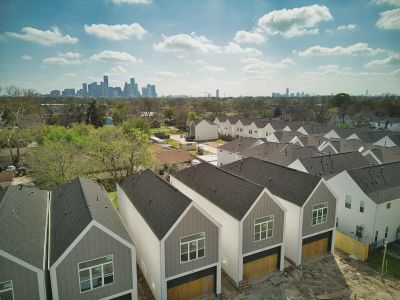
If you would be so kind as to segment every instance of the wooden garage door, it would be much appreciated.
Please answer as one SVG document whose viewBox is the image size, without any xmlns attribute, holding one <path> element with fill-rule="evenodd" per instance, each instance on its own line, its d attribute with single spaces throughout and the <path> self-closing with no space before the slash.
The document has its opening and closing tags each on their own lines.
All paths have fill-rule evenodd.
<svg viewBox="0 0 400 300">
<path fill-rule="evenodd" d="M 328 247 L 329 241 L 328 243 L 329 238 L 325 236 L 325 238 L 304 244 L 302 247 L 302 260 L 305 260 L 325 254 L 328 252 Z"/>
<path fill-rule="evenodd" d="M 278 268 L 278 254 L 276 253 L 245 263 L 243 267 L 243 279 L 248 279 L 258 277 L 263 275 L 277 270 Z"/>
<path fill-rule="evenodd" d="M 182 300 L 193 299 L 205 295 L 212 295 L 215 290 L 214 284 L 215 286 L 215 278 L 214 274 L 212 274 L 192 281 L 190 281 L 168 289 L 168 300 Z"/>
</svg>

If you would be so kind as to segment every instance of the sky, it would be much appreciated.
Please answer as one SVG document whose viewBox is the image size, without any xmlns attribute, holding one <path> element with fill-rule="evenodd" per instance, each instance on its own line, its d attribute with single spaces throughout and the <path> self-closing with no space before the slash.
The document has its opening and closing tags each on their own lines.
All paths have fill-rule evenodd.
<svg viewBox="0 0 400 300">
<path fill-rule="evenodd" d="M 48 93 L 52 89 L 81 88 L 83 82 L 89 83 L 102 80 L 102 75 L 109 75 L 109 86 L 121 86 L 132 77 L 142 86 L 148 83 L 155 84 L 159 95 L 180 95 L 203 96 L 206 92 L 214 95 L 217 88 L 222 96 L 270 96 L 272 92 L 285 93 L 286 88 L 295 93 L 300 92 L 323 95 L 344 92 L 356 95 L 365 94 L 366 90 L 371 94 L 393 93 L 400 94 L 400 0 L 334 0 L 330 1 L 242 0 L 37 0 L 1 0 L 0 5 L 0 87 L 14 85 L 25 88 L 32 88 L 42 93 Z"/>
</svg>

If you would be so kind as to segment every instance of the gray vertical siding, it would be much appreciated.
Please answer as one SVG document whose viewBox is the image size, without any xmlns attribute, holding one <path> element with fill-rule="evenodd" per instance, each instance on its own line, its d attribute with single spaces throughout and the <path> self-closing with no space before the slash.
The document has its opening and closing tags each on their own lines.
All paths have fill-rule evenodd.
<svg viewBox="0 0 400 300">
<path fill-rule="evenodd" d="M 22 266 L 1 256 L 0 257 L 0 282 L 12 280 L 13 284 L 14 295 L 14 299 L 24 299 L 39 300 L 39 290 L 37 273 Z"/>
<path fill-rule="evenodd" d="M 217 226 L 204 215 L 195 207 L 191 207 L 187 213 L 180 222 L 174 229 L 165 241 L 165 266 L 166 278 L 218 262 L 219 246 L 219 231 Z M 189 262 L 180 264 L 180 237 L 198 233 L 205 232 L 205 255 L 203 258 Z"/>
<path fill-rule="evenodd" d="M 336 200 L 334 196 L 325 185 L 323 182 L 312 195 L 308 202 L 306 204 L 303 211 L 303 221 L 302 236 L 306 236 L 315 233 L 334 227 L 335 225 Z M 328 202 L 328 213 L 327 222 L 322 224 L 312 226 L 312 206 L 318 204 L 323 203 Z"/>
<path fill-rule="evenodd" d="M 112 237 L 96 227 L 92 227 L 83 238 L 59 265 L 56 270 L 59 295 L 59 299 L 98 299 L 128 290 L 132 289 L 133 285 L 131 249 L 121 243 Z M 91 291 L 80 293 L 78 269 L 78 263 L 108 255 L 113 254 L 114 272 L 114 283 Z"/>
<path fill-rule="evenodd" d="M 243 222 L 243 254 L 244 254 L 261 249 L 277 244 L 281 243 L 283 240 L 284 216 L 284 212 L 270 197 L 270 196 L 264 193 L 261 198 L 252 210 L 248 215 Z M 265 240 L 254 242 L 254 219 L 262 217 L 268 216 L 270 215 L 274 215 L 273 237 Z"/>
</svg>

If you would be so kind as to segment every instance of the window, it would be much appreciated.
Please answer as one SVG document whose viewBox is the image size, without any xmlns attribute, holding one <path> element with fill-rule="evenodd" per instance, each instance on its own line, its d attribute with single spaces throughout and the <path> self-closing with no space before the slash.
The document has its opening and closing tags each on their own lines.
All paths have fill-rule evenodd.
<svg viewBox="0 0 400 300">
<path fill-rule="evenodd" d="M 389 209 L 391 208 L 391 202 L 389 202 L 386 204 L 386 208 Z"/>
<path fill-rule="evenodd" d="M 202 233 L 194 234 L 189 236 L 183 237 L 180 238 L 180 251 L 181 263 L 183 263 L 187 262 L 201 258 L 205 256 L 205 234 L 204 232 Z"/>
<path fill-rule="evenodd" d="M 362 238 L 363 234 L 363 227 L 361 226 L 356 226 L 356 235 L 358 238 Z"/>
<path fill-rule="evenodd" d="M 375 237 L 374 241 L 377 242 L 378 238 L 378 229 L 375 233 Z"/>
<path fill-rule="evenodd" d="M 240 128 L 240 132 L 244 131 L 243 130 L 243 128 Z"/>
<path fill-rule="evenodd" d="M 337 216 L 336 221 L 336 227 L 338 227 L 339 223 L 339 218 Z"/>
<path fill-rule="evenodd" d="M 385 232 L 385 239 L 387 239 L 388 235 L 388 227 L 386 227 Z"/>
<path fill-rule="evenodd" d="M 112 284 L 114 280 L 113 255 L 110 255 L 103 257 L 84 262 L 79 263 L 79 273 L 80 287 L 80 291 L 83 292 L 95 289 L 101 287 L 105 285 Z"/>
<path fill-rule="evenodd" d="M 0 299 L 8 300 L 12 300 L 14 299 L 13 292 L 13 285 L 11 280 L 9 281 L 1 282 L 0 285 Z"/>
<path fill-rule="evenodd" d="M 254 220 L 254 241 L 258 241 L 263 240 L 269 238 L 273 236 L 273 227 L 274 219 L 273 215 L 269 216 L 268 216 L 260 218 Z"/>
<path fill-rule="evenodd" d="M 252 130 L 249 130 L 249 134 L 252 134 Z"/>
<path fill-rule="evenodd" d="M 312 225 L 316 225 L 324 223 L 328 222 L 327 221 L 328 203 L 320 203 L 322 204 L 314 205 L 312 208 Z"/>
<path fill-rule="evenodd" d="M 364 201 L 360 201 L 360 212 L 363 213 L 364 213 L 364 208 L 365 204 Z"/>
<path fill-rule="evenodd" d="M 351 209 L 352 197 L 350 195 L 346 195 L 345 202 L 345 207 Z"/>
</svg>

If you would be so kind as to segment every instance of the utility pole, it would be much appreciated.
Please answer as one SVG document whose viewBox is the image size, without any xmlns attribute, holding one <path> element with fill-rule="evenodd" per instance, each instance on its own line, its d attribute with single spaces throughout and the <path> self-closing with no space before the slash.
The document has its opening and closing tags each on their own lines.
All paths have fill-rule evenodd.
<svg viewBox="0 0 400 300">
<path fill-rule="evenodd" d="M 388 240 L 385 239 L 384 242 L 384 253 L 382 262 L 381 271 L 381 280 L 383 279 L 383 275 L 384 267 L 386 256 L 387 248 Z"/>
</svg>

